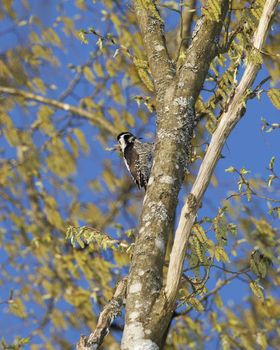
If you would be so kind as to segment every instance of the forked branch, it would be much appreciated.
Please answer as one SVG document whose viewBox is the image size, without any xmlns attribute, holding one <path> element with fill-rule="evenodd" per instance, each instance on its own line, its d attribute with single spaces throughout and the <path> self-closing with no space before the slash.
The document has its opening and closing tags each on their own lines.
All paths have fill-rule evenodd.
<svg viewBox="0 0 280 350">
<path fill-rule="evenodd" d="M 169 304 L 173 304 L 175 302 L 183 267 L 186 247 L 199 206 L 210 181 L 212 174 L 221 154 L 224 145 L 229 135 L 243 115 L 247 101 L 250 95 L 249 90 L 252 85 L 261 66 L 252 61 L 249 61 L 240 82 L 237 87 L 234 95 L 228 104 L 227 110 L 221 115 L 219 124 L 213 135 L 205 156 L 201 165 L 190 195 L 181 212 L 180 218 L 176 232 L 174 243 L 170 257 L 170 262 L 168 271 L 165 291 Z M 278 0 L 267 0 L 264 6 L 262 15 L 257 29 L 254 36 L 252 51 L 260 52 L 264 45 L 270 26 L 272 18 L 276 10 Z"/>
</svg>

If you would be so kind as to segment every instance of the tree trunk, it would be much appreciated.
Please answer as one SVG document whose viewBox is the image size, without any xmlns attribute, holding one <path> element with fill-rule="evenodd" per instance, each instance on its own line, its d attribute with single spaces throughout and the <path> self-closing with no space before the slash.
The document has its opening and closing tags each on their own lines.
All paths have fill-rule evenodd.
<svg viewBox="0 0 280 350">
<path fill-rule="evenodd" d="M 159 349 L 162 345 L 165 334 L 174 310 L 175 300 L 168 300 L 163 289 L 163 267 L 168 234 L 173 225 L 179 192 L 191 150 L 190 144 L 193 133 L 195 115 L 194 106 L 207 74 L 210 63 L 217 52 L 217 45 L 222 26 L 228 7 L 228 0 L 220 1 L 221 14 L 218 22 L 212 21 L 203 16 L 198 22 L 193 35 L 191 44 L 187 52 L 187 59 L 181 67 L 175 67 L 169 58 L 165 43 L 163 23 L 153 1 L 134 1 L 134 7 L 142 35 L 147 56 L 155 87 L 157 118 L 157 128 L 155 157 L 146 195 L 144 199 L 142 212 L 128 281 L 125 326 L 121 346 L 123 350 L 132 349 Z"/>
</svg>

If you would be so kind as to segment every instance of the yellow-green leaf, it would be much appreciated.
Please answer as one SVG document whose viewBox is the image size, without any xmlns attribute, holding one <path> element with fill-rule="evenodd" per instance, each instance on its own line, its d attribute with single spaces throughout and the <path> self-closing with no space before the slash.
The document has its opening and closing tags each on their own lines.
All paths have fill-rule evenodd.
<svg viewBox="0 0 280 350">
<path fill-rule="evenodd" d="M 274 106 L 278 109 L 280 109 L 280 89 L 272 88 L 274 89 L 270 89 L 267 94 L 269 97 Z"/>
<path fill-rule="evenodd" d="M 255 281 L 251 281 L 250 284 L 249 283 L 251 289 L 255 296 L 256 296 L 263 301 L 264 301 L 264 296 L 261 288 L 259 284 Z"/>
</svg>

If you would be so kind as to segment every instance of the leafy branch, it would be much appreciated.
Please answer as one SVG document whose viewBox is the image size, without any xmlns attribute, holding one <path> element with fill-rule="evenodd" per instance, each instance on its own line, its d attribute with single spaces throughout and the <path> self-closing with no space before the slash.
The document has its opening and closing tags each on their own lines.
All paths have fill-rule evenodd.
<svg viewBox="0 0 280 350">
<path fill-rule="evenodd" d="M 104 130 L 108 132 L 112 135 L 116 135 L 116 128 L 108 121 L 104 118 L 100 118 L 96 117 L 94 113 L 90 112 L 78 107 L 70 105 L 70 104 L 57 101 L 58 100 L 48 98 L 29 92 L 15 88 L 3 86 L 0 86 L 0 93 L 12 95 L 19 96 L 25 99 L 30 100 L 36 101 L 44 104 L 49 105 L 55 108 L 63 110 L 79 116 L 86 119 L 99 126 Z"/>
<path fill-rule="evenodd" d="M 77 227 L 73 226 L 69 226 L 66 232 L 66 239 L 70 240 L 72 245 L 75 246 L 76 241 L 82 249 L 86 246 L 94 242 L 96 242 L 102 249 L 113 248 L 116 246 L 127 251 L 128 252 L 131 247 L 126 241 L 114 239 L 107 234 L 96 229 L 88 226 Z"/>
<path fill-rule="evenodd" d="M 235 193 L 233 193 L 226 198 L 226 200 L 228 200 L 234 197 L 248 196 L 247 197 L 248 201 L 251 201 L 251 196 L 253 195 L 262 199 L 264 199 L 270 202 L 279 203 L 280 203 L 280 200 L 275 199 L 258 193 L 253 189 L 249 181 L 250 180 L 247 180 L 245 176 L 249 171 L 243 168 L 239 171 L 235 168 L 231 167 L 225 170 L 228 172 L 234 172 L 238 174 L 240 178 L 238 181 L 238 188 L 239 192 Z M 268 186 L 271 186 L 272 180 L 278 177 L 274 173 L 271 177 L 271 174 L 268 181 Z M 242 189 L 245 185 L 245 189 L 243 192 Z M 270 167 L 272 167 L 273 166 L 271 164 Z"/>
</svg>

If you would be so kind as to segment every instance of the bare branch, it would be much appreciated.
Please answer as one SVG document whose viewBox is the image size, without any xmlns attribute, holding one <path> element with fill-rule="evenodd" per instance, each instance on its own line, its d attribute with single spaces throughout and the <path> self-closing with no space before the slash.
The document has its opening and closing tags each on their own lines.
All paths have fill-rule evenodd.
<svg viewBox="0 0 280 350">
<path fill-rule="evenodd" d="M 109 333 L 110 327 L 115 318 L 121 313 L 121 309 L 124 303 L 126 295 L 127 282 L 127 278 L 124 278 L 117 284 L 115 292 L 113 297 L 110 301 L 104 308 L 99 317 L 98 322 L 96 328 L 88 337 L 82 336 L 77 344 L 76 349 L 79 350 L 95 350 L 99 348 L 103 341 L 106 335 Z"/>
<path fill-rule="evenodd" d="M 232 271 L 226 270 L 226 272 L 230 273 L 233 275 L 223 280 L 218 280 L 215 287 L 202 296 L 199 300 L 201 302 L 207 301 L 208 300 L 210 296 L 214 295 L 218 292 L 225 286 L 243 274 L 248 275 L 246 272 L 250 270 L 247 268 L 245 268 L 239 271 Z M 191 311 L 192 311 L 194 307 L 193 306 L 189 306 L 186 311 L 180 312 L 176 312 L 174 313 L 174 317 L 183 316 L 187 314 Z M 212 265 L 213 267 L 215 266 L 213 265 Z"/>
<path fill-rule="evenodd" d="M 244 113 L 246 103 L 249 95 L 248 91 L 255 79 L 261 65 L 253 62 L 249 61 L 241 80 L 234 94 L 229 102 L 227 110 L 221 115 L 220 122 L 212 137 L 212 139 L 200 168 L 198 175 L 192 188 L 191 193 L 181 212 L 179 223 L 176 232 L 173 248 L 171 253 L 166 285 L 166 297 L 171 304 L 175 300 L 182 272 L 186 247 L 196 215 L 203 196 L 207 188 L 215 167 L 220 157 L 222 149 L 230 133 L 238 122 L 242 117 Z M 260 51 L 264 45 L 270 26 L 271 20 L 275 12 L 278 0 L 267 0 L 265 4 L 259 24 L 254 36 L 252 51 Z"/>
<path fill-rule="evenodd" d="M 262 195 L 259 194 L 254 191 L 249 187 L 249 190 L 251 194 L 262 199 L 266 199 L 264 200 L 275 203 L 279 203 L 280 201 L 280 200 L 274 199 L 273 198 Z M 228 200 L 234 197 L 239 197 L 248 195 L 248 192 L 246 191 L 242 192 L 235 192 L 229 195 L 226 199 L 227 200 Z"/>
<path fill-rule="evenodd" d="M 261 90 L 261 88 L 265 83 L 271 79 L 271 76 L 269 76 L 267 77 L 261 81 L 258 85 L 254 90 L 255 91 L 252 91 L 248 97 L 250 99 L 252 99 L 265 90 Z"/>
<path fill-rule="evenodd" d="M 0 93 L 5 93 L 11 95 L 19 96 L 24 98 L 24 99 L 36 101 L 71 113 L 87 119 L 93 123 L 98 125 L 105 130 L 114 136 L 117 132 L 116 128 L 110 122 L 105 119 L 97 118 L 93 112 L 89 112 L 81 108 L 73 106 L 67 103 L 60 102 L 56 100 L 48 98 L 15 88 L 3 86 L 0 86 Z"/>
</svg>

